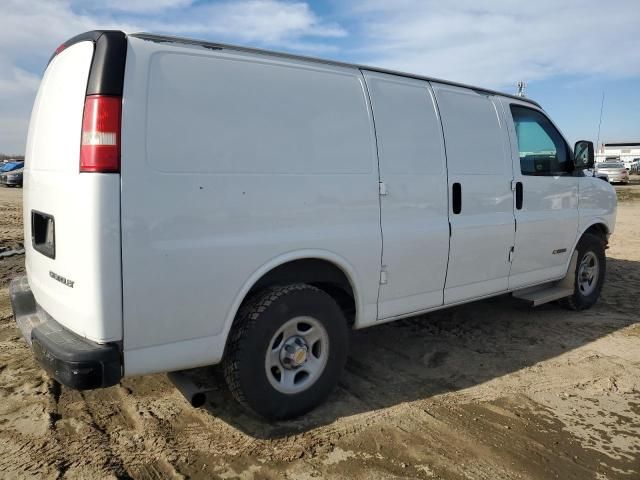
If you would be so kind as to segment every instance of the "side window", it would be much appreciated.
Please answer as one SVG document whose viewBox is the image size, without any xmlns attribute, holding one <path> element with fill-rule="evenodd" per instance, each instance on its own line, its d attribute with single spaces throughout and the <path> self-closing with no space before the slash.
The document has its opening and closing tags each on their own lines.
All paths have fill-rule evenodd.
<svg viewBox="0 0 640 480">
<path fill-rule="evenodd" d="M 521 169 L 523 175 L 549 176 L 563 174 L 571 171 L 571 164 L 566 143 L 560 134 L 550 121 L 542 113 L 529 108 L 511 105 L 511 110 L 517 138 Z"/>
</svg>

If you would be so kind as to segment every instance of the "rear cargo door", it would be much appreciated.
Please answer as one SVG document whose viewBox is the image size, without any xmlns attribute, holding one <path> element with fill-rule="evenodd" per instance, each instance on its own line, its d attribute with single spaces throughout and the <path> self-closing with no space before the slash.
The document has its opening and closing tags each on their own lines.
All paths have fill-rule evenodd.
<svg viewBox="0 0 640 480">
<path fill-rule="evenodd" d="M 79 165 L 84 107 L 95 48 L 94 40 L 88 39 L 67 46 L 53 58 L 45 72 L 34 105 L 29 129 L 24 176 L 24 216 L 26 265 L 29 283 L 38 304 L 58 322 L 75 333 L 97 342 L 122 340 L 119 205 L 120 178 L 118 173 L 80 173 Z"/>
</svg>

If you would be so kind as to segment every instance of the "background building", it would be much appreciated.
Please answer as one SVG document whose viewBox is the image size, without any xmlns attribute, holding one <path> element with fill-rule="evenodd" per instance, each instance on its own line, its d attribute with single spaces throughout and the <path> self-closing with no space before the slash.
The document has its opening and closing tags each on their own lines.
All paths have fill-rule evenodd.
<svg viewBox="0 0 640 480">
<path fill-rule="evenodd" d="M 626 166 L 635 159 L 640 157 L 640 141 L 636 142 L 620 143 L 604 143 L 600 145 L 595 153 L 595 161 L 598 162 L 615 159 L 624 162 Z"/>
</svg>

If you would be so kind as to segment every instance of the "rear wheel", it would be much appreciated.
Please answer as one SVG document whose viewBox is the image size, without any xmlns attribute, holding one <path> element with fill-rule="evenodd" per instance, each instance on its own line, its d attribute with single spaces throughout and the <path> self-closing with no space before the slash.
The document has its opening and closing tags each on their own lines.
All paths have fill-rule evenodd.
<svg viewBox="0 0 640 480">
<path fill-rule="evenodd" d="M 269 288 L 248 301 L 239 313 L 230 336 L 224 363 L 225 378 L 234 397 L 241 403 L 261 416 L 272 419 L 288 419 L 304 414 L 323 402 L 336 385 L 346 360 L 348 337 L 347 321 L 335 300 L 322 290 L 305 283 L 286 286 Z"/>
<path fill-rule="evenodd" d="M 591 307 L 598 300 L 605 277 L 606 269 L 606 259 L 604 251 L 604 241 L 602 237 L 587 233 L 580 240 L 576 248 L 578 255 L 574 284 L 574 294 L 560 301 L 560 303 L 567 308 L 574 310 L 583 310 Z"/>
</svg>

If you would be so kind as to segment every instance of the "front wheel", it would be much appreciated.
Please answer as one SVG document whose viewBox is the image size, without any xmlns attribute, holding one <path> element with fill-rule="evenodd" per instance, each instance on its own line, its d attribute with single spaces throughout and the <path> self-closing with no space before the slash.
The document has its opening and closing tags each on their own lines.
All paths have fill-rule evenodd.
<svg viewBox="0 0 640 480">
<path fill-rule="evenodd" d="M 224 363 L 225 378 L 233 395 L 239 402 L 263 417 L 274 419 L 288 419 L 304 414 L 323 402 L 336 385 L 346 361 L 348 338 L 347 321 L 335 300 L 322 290 L 307 284 L 297 284 L 269 288 L 248 301 L 239 313 L 230 336 Z"/>
<path fill-rule="evenodd" d="M 574 310 L 582 310 L 587 309 L 597 302 L 604 282 L 606 270 L 606 258 L 604 250 L 604 242 L 601 237 L 587 233 L 580 240 L 576 248 L 578 253 L 578 257 L 575 274 L 574 287 L 574 294 L 562 300 L 561 304 L 567 308 Z"/>
</svg>

